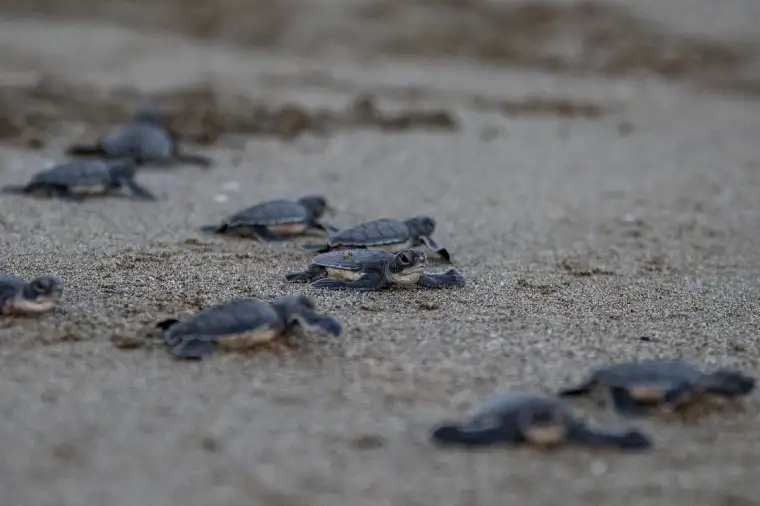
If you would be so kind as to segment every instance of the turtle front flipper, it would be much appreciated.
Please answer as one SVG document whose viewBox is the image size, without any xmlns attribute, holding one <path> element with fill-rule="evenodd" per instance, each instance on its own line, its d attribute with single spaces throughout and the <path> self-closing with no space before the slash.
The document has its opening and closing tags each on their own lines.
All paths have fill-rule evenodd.
<svg viewBox="0 0 760 506">
<path fill-rule="evenodd" d="M 190 339 L 188 340 L 184 340 L 175 346 L 171 348 L 171 353 L 178 358 L 189 359 L 200 359 L 213 353 L 215 347 L 215 343 L 211 341 L 200 339 Z"/>
<path fill-rule="evenodd" d="M 135 197 L 139 199 L 149 201 L 153 201 L 157 200 L 154 194 L 142 186 L 132 179 L 126 178 L 121 181 L 122 186 L 128 190 Z"/>
<path fill-rule="evenodd" d="M 616 411 L 623 416 L 634 417 L 643 416 L 648 413 L 648 409 L 635 401 L 627 389 L 618 387 L 609 387 L 609 394 L 613 405 Z"/>
<path fill-rule="evenodd" d="M 80 196 L 74 194 L 68 187 L 60 186 L 54 186 L 49 189 L 50 195 L 59 199 L 72 202 L 82 202 L 84 199 Z"/>
<path fill-rule="evenodd" d="M 431 250 L 436 252 L 440 256 L 448 263 L 453 263 L 450 255 L 447 249 L 440 246 L 432 237 L 426 236 L 420 236 L 420 240 L 425 246 Z"/>
<path fill-rule="evenodd" d="M 68 147 L 65 152 L 68 156 L 72 156 L 77 157 L 77 156 L 94 157 L 101 157 L 108 158 L 108 153 L 99 145 L 76 145 L 76 144 Z"/>
<path fill-rule="evenodd" d="M 682 383 L 671 388 L 666 391 L 663 396 L 662 401 L 664 404 L 672 406 L 678 406 L 683 404 L 688 401 L 689 396 L 694 390 L 692 383 Z"/>
<path fill-rule="evenodd" d="M 620 433 L 614 433 L 601 431 L 588 427 L 584 425 L 578 424 L 569 432 L 568 436 L 570 440 L 576 443 L 594 446 L 606 446 L 615 447 L 626 450 L 642 450 L 651 447 L 652 443 L 650 438 L 642 432 L 637 430 L 631 430 Z"/>
<path fill-rule="evenodd" d="M 311 265 L 307 270 L 298 272 L 290 273 L 285 275 L 286 280 L 290 282 L 313 282 L 326 276 L 327 272 L 324 267 L 317 265 Z"/>
<path fill-rule="evenodd" d="M 336 336 L 340 335 L 342 331 L 342 327 L 338 320 L 332 317 L 320 315 L 313 311 L 301 310 L 301 311 L 291 316 L 291 323 L 296 323 L 307 328 L 317 328 Z"/>
<path fill-rule="evenodd" d="M 452 287 L 457 286 L 464 286 L 466 282 L 463 276 L 459 272 L 454 269 L 450 269 L 442 274 L 429 274 L 423 273 L 420 277 L 418 283 L 420 285 L 427 288 Z"/>
<path fill-rule="evenodd" d="M 328 223 L 322 222 L 315 224 L 315 228 L 317 228 L 329 234 L 335 234 L 341 231 L 340 230 L 340 229 Z"/>
<path fill-rule="evenodd" d="M 378 273 L 372 272 L 367 272 L 359 278 L 353 281 L 346 281 L 330 278 L 320 279 L 311 283 L 311 287 L 326 289 L 339 290 L 348 288 L 361 291 L 371 291 L 383 289 L 385 284 L 382 276 Z"/>
<path fill-rule="evenodd" d="M 485 446 L 502 443 L 514 443 L 518 442 L 517 436 L 510 438 L 505 436 L 504 431 L 494 428 L 490 428 L 471 430 L 463 426 L 455 424 L 445 424 L 438 427 L 432 431 L 431 437 L 433 441 L 439 444 L 450 445 L 477 446 Z"/>
</svg>

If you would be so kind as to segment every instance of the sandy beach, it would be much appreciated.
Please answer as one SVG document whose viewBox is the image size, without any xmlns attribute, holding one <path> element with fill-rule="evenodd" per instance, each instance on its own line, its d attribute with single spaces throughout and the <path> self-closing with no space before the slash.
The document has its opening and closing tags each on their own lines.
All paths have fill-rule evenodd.
<svg viewBox="0 0 760 506">
<path fill-rule="evenodd" d="M 527 448 L 441 449 L 429 443 L 429 430 L 443 420 L 459 419 L 494 391 L 513 389 L 550 394 L 603 362 L 654 357 L 681 357 L 711 367 L 730 366 L 760 376 L 758 329 L 760 301 L 760 70 L 759 5 L 752 0 L 700 1 L 580 3 L 450 1 L 227 1 L 157 0 L 152 3 L 18 0 L 0 6 L 0 184 L 22 184 L 37 171 L 63 158 L 67 144 L 95 139 L 147 100 L 162 106 L 187 150 L 214 158 L 215 167 L 144 168 L 136 178 L 160 197 L 155 203 L 112 197 L 79 203 L 12 196 L 0 197 L 0 268 L 26 278 L 52 273 L 66 283 L 60 308 L 38 319 L 3 319 L 0 323 L 0 502 L 8 506 L 211 506 L 636 505 L 748 506 L 760 504 L 760 397 L 683 418 L 623 419 L 589 401 L 572 404 L 586 419 L 609 428 L 637 427 L 653 436 L 654 448 L 637 454 L 569 447 L 550 452 Z M 322 193 L 340 210 L 331 222 L 341 228 L 379 217 L 435 216 L 438 242 L 448 248 L 469 284 L 456 290 L 401 289 L 374 293 L 326 292 L 284 282 L 284 273 L 304 268 L 312 256 L 290 243 L 269 244 L 203 235 L 197 229 L 262 200 Z M 304 293 L 345 325 L 339 339 L 312 333 L 246 353 L 219 353 L 203 361 L 177 361 L 162 347 L 137 338 L 134 350 L 114 346 L 114 336 L 141 336 L 154 323 L 242 295 L 268 300 L 289 293 Z"/>
</svg>

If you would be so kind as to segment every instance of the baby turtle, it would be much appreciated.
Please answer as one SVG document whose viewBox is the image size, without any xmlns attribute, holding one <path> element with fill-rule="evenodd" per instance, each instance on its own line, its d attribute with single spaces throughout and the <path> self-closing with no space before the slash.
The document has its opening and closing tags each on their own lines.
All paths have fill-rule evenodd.
<svg viewBox="0 0 760 506">
<path fill-rule="evenodd" d="M 297 200 L 279 199 L 264 202 L 242 210 L 228 217 L 220 225 L 207 225 L 200 228 L 202 232 L 216 234 L 226 234 L 244 237 L 252 237 L 264 241 L 282 241 L 303 233 L 310 229 L 317 229 L 328 233 L 335 229 L 329 225 L 320 222 L 325 212 L 333 212 L 325 197 L 317 195 L 303 197 Z"/>
<path fill-rule="evenodd" d="M 70 200 L 80 201 L 87 196 L 103 196 L 120 191 L 126 190 L 136 198 L 143 200 L 155 200 L 155 196 L 149 191 L 135 181 L 136 166 L 129 160 L 116 160 L 81 159 L 64 162 L 35 174 L 26 185 L 9 185 L 2 188 L 2 192 L 13 194 L 42 195 Z"/>
<path fill-rule="evenodd" d="M 591 427 L 578 417 L 559 399 L 517 392 L 496 395 L 486 400 L 482 406 L 474 411 L 469 420 L 462 424 L 444 423 L 432 431 L 432 440 L 439 444 L 457 444 L 467 446 L 484 446 L 498 444 L 529 444 L 542 447 L 558 446 L 564 443 L 570 443 L 597 446 L 609 446 L 629 450 L 650 448 L 651 438 L 636 429 L 618 433 L 605 432 Z"/>
<path fill-rule="evenodd" d="M 251 298 L 240 298 L 209 307 L 181 321 L 173 319 L 164 320 L 156 325 L 161 331 L 158 338 L 169 346 L 172 354 L 180 358 L 199 359 L 212 353 L 217 346 L 231 350 L 239 350 L 248 349 L 271 341 L 294 330 L 299 325 L 308 328 L 317 328 L 337 336 L 341 334 L 342 327 L 334 317 L 318 314 L 312 301 L 307 297 L 300 295 L 289 295 L 269 303 Z"/>
<path fill-rule="evenodd" d="M 348 248 L 364 248 L 381 249 L 393 253 L 406 249 L 418 247 L 424 245 L 437 253 L 448 263 L 452 263 L 450 255 L 446 249 L 439 246 L 431 236 L 435 230 L 436 222 L 431 216 L 416 216 L 403 221 L 399 220 L 386 218 L 370 221 L 342 231 L 330 236 L 326 243 L 301 245 L 303 249 L 322 253 L 337 249 Z"/>
<path fill-rule="evenodd" d="M 426 254 L 421 250 L 406 249 L 394 254 L 383 250 L 367 249 L 354 249 L 352 250 L 338 250 L 321 254 L 312 259 L 311 263 L 305 271 L 286 274 L 286 280 L 292 282 L 310 282 L 312 287 L 330 289 L 343 289 L 350 288 L 363 291 L 378 290 L 394 285 L 418 285 L 428 288 L 459 286 L 466 284 L 464 278 L 453 268 L 442 274 L 429 274 L 423 272 L 426 265 Z"/>
<path fill-rule="evenodd" d="M 182 153 L 176 139 L 163 126 L 163 114 L 151 107 L 141 107 L 135 113 L 131 121 L 117 127 L 100 138 L 95 145 L 72 145 L 66 151 L 68 155 L 80 157 L 93 157 L 111 159 L 129 158 L 139 165 L 151 164 L 155 165 L 166 166 L 177 164 L 188 164 L 208 167 L 212 165 L 212 161 L 208 157 Z"/>
<path fill-rule="evenodd" d="M 63 290 L 61 281 L 53 276 L 41 276 L 29 282 L 24 281 L 9 273 L 0 272 L 0 311 L 3 315 L 36 316 L 53 310 L 56 306 L 62 295 Z"/>
<path fill-rule="evenodd" d="M 754 389 L 755 380 L 738 371 L 724 368 L 707 373 L 695 366 L 682 360 L 671 360 L 655 359 L 613 364 L 599 367 L 593 370 L 585 382 L 577 386 L 560 390 L 559 395 L 563 397 L 579 396 L 589 394 L 600 389 L 609 394 L 615 410 L 622 415 L 633 416 L 646 414 L 649 408 L 659 405 L 674 407 L 684 405 L 702 394 L 731 398 L 746 395 Z"/>
</svg>

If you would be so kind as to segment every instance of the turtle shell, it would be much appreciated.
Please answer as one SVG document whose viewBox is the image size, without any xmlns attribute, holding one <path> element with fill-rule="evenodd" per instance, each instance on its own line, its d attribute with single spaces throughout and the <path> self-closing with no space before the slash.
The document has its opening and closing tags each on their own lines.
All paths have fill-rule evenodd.
<svg viewBox="0 0 760 506">
<path fill-rule="evenodd" d="M 362 270 L 371 264 L 386 261 L 395 256 L 383 250 L 365 249 L 354 249 L 352 250 L 338 250 L 320 254 L 312 259 L 312 264 L 328 268 L 348 270 Z"/>
<path fill-rule="evenodd" d="M 102 160 L 76 160 L 56 165 L 49 169 L 37 173 L 32 179 L 30 184 L 35 185 L 53 185 L 69 187 L 77 187 L 98 186 L 110 183 L 110 169 L 111 165 L 107 162 Z"/>
<path fill-rule="evenodd" d="M 309 218 L 309 214 L 305 207 L 295 201 L 284 199 L 279 199 L 261 203 L 245 209 L 229 217 L 226 222 L 229 226 L 242 225 L 254 225 L 269 226 L 283 224 L 288 224 L 303 223 Z"/>
<path fill-rule="evenodd" d="M 382 219 L 370 221 L 342 231 L 330 237 L 329 241 L 331 245 L 341 245 L 350 247 L 354 246 L 365 247 L 399 244 L 405 244 L 410 240 L 411 236 L 409 228 L 404 222 L 393 219 L 384 218 Z"/>
<path fill-rule="evenodd" d="M 163 334 L 164 340 L 171 345 L 176 344 L 183 340 L 200 338 L 221 343 L 227 340 L 241 344 L 257 341 L 268 341 L 282 329 L 282 324 L 278 315 L 271 305 L 261 301 L 252 299 L 235 299 L 228 302 L 209 307 L 169 327 Z"/>
<path fill-rule="evenodd" d="M 138 157 L 146 159 L 167 159 L 173 157 L 175 150 L 175 141 L 168 132 L 160 126 L 146 123 L 130 123 L 122 126 L 104 136 L 100 141 L 101 148 L 109 155 L 115 157 Z"/>
<path fill-rule="evenodd" d="M 643 361 L 615 364 L 598 368 L 591 377 L 598 383 L 607 386 L 624 388 L 629 391 L 634 398 L 641 400 L 658 400 L 670 389 L 685 383 L 697 383 L 702 376 L 702 372 L 696 367 L 686 362 L 679 360 L 647 360 Z"/>
</svg>

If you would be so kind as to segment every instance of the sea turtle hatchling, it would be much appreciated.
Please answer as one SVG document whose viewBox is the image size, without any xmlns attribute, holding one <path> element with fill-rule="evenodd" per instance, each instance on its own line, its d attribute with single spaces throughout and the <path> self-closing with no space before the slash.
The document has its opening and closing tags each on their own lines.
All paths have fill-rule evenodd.
<svg viewBox="0 0 760 506">
<path fill-rule="evenodd" d="M 24 281 L 9 273 L 0 271 L 0 312 L 4 315 L 29 316 L 35 316 L 54 310 L 62 295 L 63 289 L 61 281 L 57 278 L 52 276 L 41 276 L 29 282 Z"/>
<path fill-rule="evenodd" d="M 337 249 L 360 248 L 382 249 L 394 253 L 404 249 L 413 248 L 424 245 L 441 256 L 446 262 L 451 263 L 451 258 L 449 252 L 438 244 L 432 237 L 436 227 L 436 221 L 430 216 L 417 216 L 402 221 L 394 219 L 384 218 L 363 223 L 354 227 L 343 230 L 330 236 L 326 243 L 304 244 L 301 248 L 311 251 L 316 251 L 322 253 Z"/>
<path fill-rule="evenodd" d="M 208 158 L 200 155 L 187 154 L 182 152 L 177 141 L 163 126 L 163 114 L 154 108 L 148 107 L 141 107 L 134 114 L 130 122 L 116 127 L 104 135 L 93 145 L 73 145 L 68 147 L 66 153 L 71 156 L 84 157 L 94 157 L 110 159 L 119 158 L 129 158 L 139 165 L 151 164 L 161 166 L 168 166 L 176 164 L 187 164 L 208 167 L 212 165 L 212 161 Z"/>
<path fill-rule="evenodd" d="M 746 395 L 754 389 L 756 380 L 736 370 L 724 368 L 705 373 L 696 366 L 682 360 L 660 359 L 652 359 L 632 362 L 618 363 L 598 367 L 594 369 L 583 383 L 574 387 L 562 389 L 558 393 L 562 398 L 590 394 L 598 389 L 610 395 L 614 409 L 620 414 L 626 416 L 635 416 L 647 414 L 649 408 L 659 405 L 673 407 L 683 406 L 693 401 L 702 394 L 728 398 L 733 398 Z"/>
<path fill-rule="evenodd" d="M 212 353 L 216 347 L 232 350 L 242 350 L 251 348 L 270 342 L 276 338 L 292 331 L 299 325 L 308 328 L 315 328 L 337 336 L 341 334 L 342 326 L 334 317 L 318 314 L 311 299 L 301 295 L 288 295 L 272 302 L 267 302 L 249 298 L 240 298 L 206 308 L 182 320 L 172 319 L 164 320 L 156 325 L 161 330 L 157 338 L 168 345 L 172 354 L 180 358 L 199 359 Z"/>
<path fill-rule="evenodd" d="M 201 231 L 205 233 L 231 235 L 256 238 L 263 241 L 283 241 L 312 229 L 329 232 L 335 229 L 331 226 L 320 221 L 325 212 L 333 212 L 325 197 L 319 195 L 303 196 L 299 200 L 279 199 L 266 201 L 239 211 L 225 219 L 220 224 L 202 226 Z"/>
<path fill-rule="evenodd" d="M 442 274 L 423 273 L 426 263 L 426 255 L 422 250 L 406 249 L 394 254 L 383 250 L 369 249 L 350 249 L 348 250 L 337 250 L 321 254 L 313 258 L 308 268 L 304 271 L 287 274 L 286 280 L 292 282 L 310 282 L 312 287 L 328 289 L 344 289 L 348 288 L 365 291 L 382 289 L 394 285 L 410 286 L 419 285 L 428 288 L 460 286 L 465 284 L 464 278 L 453 268 Z"/>
<path fill-rule="evenodd" d="M 636 429 L 617 433 L 608 432 L 593 428 L 574 414 L 560 399 L 533 395 L 520 392 L 508 392 L 494 395 L 473 412 L 469 420 L 464 423 L 443 423 L 432 431 L 432 441 L 442 445 L 484 446 L 499 444 L 529 444 L 541 447 L 550 447 L 568 443 L 596 446 L 609 446 L 629 450 L 650 448 L 651 444 L 650 437 Z"/>
<path fill-rule="evenodd" d="M 42 195 L 70 200 L 81 200 L 87 196 L 103 196 L 125 190 L 132 194 L 136 198 L 143 200 L 155 200 L 155 196 L 148 190 L 134 180 L 136 168 L 133 162 L 129 160 L 76 159 L 57 164 L 34 175 L 26 185 L 9 185 L 2 188 L 2 192 L 13 194 Z"/>
</svg>

